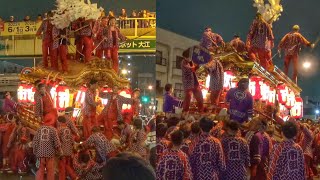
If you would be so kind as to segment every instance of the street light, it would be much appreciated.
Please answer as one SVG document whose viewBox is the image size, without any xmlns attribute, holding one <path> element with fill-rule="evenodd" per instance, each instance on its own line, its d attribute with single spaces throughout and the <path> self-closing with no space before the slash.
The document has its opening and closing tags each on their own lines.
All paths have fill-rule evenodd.
<svg viewBox="0 0 320 180">
<path fill-rule="evenodd" d="M 309 69 L 311 67 L 311 63 L 309 61 L 305 61 L 303 64 L 303 66 L 305 69 Z"/>
<path fill-rule="evenodd" d="M 153 86 L 149 85 L 148 88 L 150 90 L 154 89 L 153 88 Z"/>
<path fill-rule="evenodd" d="M 320 112 L 318 109 L 314 111 L 316 112 L 315 113 L 318 115 Z"/>
<path fill-rule="evenodd" d="M 125 75 L 129 72 L 125 69 L 124 69 L 120 72 Z"/>
</svg>

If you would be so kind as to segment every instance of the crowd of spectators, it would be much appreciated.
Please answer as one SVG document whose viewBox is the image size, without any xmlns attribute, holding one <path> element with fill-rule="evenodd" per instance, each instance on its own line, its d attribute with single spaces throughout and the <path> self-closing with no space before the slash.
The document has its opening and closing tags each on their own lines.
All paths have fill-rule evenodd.
<svg viewBox="0 0 320 180">
<path fill-rule="evenodd" d="M 126 28 L 134 28 L 135 26 L 136 21 L 134 20 L 130 20 L 130 18 L 144 18 L 146 19 L 141 19 L 137 21 L 138 23 L 137 27 L 142 28 L 155 27 L 156 21 L 155 22 L 156 14 L 157 13 L 151 12 L 148 10 L 133 10 L 129 15 L 126 10 L 127 9 L 121 9 L 121 11 L 118 16 L 113 10 L 108 11 L 107 17 L 114 17 L 118 18 L 119 22 L 119 27 L 123 29 Z M 45 14 L 38 14 L 36 18 L 33 19 L 31 16 L 27 15 L 21 20 L 16 18 L 15 16 L 10 16 L 7 20 L 0 17 L 0 23 L 9 22 L 18 22 L 22 21 L 26 22 L 33 21 L 40 22 L 45 19 L 47 18 L 47 13 L 43 13 Z"/>
</svg>

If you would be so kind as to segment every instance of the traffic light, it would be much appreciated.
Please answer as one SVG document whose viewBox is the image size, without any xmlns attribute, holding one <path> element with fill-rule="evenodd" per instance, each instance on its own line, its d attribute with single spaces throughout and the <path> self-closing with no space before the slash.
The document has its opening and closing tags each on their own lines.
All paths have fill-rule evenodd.
<svg viewBox="0 0 320 180">
<path fill-rule="evenodd" d="M 142 96 L 141 99 L 142 103 L 146 104 L 150 102 L 150 97 L 148 96 Z"/>
</svg>

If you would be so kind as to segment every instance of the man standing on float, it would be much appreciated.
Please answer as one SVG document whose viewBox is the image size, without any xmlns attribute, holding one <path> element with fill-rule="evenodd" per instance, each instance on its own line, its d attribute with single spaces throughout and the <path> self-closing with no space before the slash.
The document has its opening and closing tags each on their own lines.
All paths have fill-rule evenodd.
<svg viewBox="0 0 320 180">
<path fill-rule="evenodd" d="M 92 57 L 92 52 L 94 48 L 92 37 L 93 20 L 88 19 L 90 20 L 86 20 L 82 23 L 83 27 L 82 25 L 79 35 L 80 33 L 81 38 L 80 43 L 83 43 L 83 50 L 85 61 L 84 61 L 85 63 L 89 62 Z"/>
<path fill-rule="evenodd" d="M 107 58 L 112 60 L 112 65 L 114 70 L 118 73 L 119 69 L 119 64 L 118 55 L 119 45 L 121 41 L 125 41 L 126 39 L 127 38 L 123 35 L 121 33 L 119 29 L 116 25 L 116 19 L 113 17 L 112 16 L 109 20 L 108 24 L 107 37 L 107 47 L 108 51 L 107 52 Z"/>
<path fill-rule="evenodd" d="M 52 32 L 53 24 L 52 26 L 50 17 L 53 17 L 52 12 L 48 12 L 48 18 L 42 21 L 42 23 L 36 34 L 38 36 L 40 36 L 42 32 L 42 48 L 43 62 L 43 66 L 46 68 L 48 68 L 48 57 L 49 53 L 51 50 Z M 51 67 L 53 66 L 52 59 L 51 61 Z"/>
<path fill-rule="evenodd" d="M 250 59 L 260 62 L 260 65 L 266 69 L 271 65 L 272 65 L 272 57 L 271 50 L 274 46 L 274 38 L 273 33 L 271 27 L 269 23 L 265 21 L 260 13 L 258 13 L 250 28 L 249 34 L 248 34 L 246 43 L 249 54 Z"/>
<path fill-rule="evenodd" d="M 288 76 L 288 72 L 291 61 L 293 61 L 293 75 L 292 79 L 296 84 L 297 82 L 298 68 L 298 56 L 301 49 L 301 45 L 307 46 L 313 48 L 314 48 L 315 45 L 311 43 L 299 33 L 300 28 L 298 25 L 294 25 L 291 32 L 287 33 L 282 39 L 279 44 L 278 49 L 279 54 L 283 48 L 285 53 L 284 61 L 284 65 L 285 65 L 284 69 L 284 73 Z"/>
<path fill-rule="evenodd" d="M 96 52 L 96 56 L 102 59 L 104 55 L 105 57 L 107 54 L 107 41 L 108 23 L 108 18 L 106 17 L 102 17 L 101 20 L 97 20 L 100 21 L 101 21 L 101 23 L 97 23 L 96 21 L 93 31 L 94 31 L 95 44 Z"/>
</svg>

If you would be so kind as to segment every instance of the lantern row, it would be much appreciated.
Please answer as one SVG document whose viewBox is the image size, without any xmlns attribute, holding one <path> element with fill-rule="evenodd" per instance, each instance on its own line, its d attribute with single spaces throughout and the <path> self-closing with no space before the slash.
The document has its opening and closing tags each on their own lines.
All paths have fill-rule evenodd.
<svg viewBox="0 0 320 180">
<path fill-rule="evenodd" d="M 301 118 L 303 115 L 303 101 L 301 97 L 296 97 L 294 92 L 284 84 L 278 85 L 276 89 L 264 81 L 264 79 L 258 76 L 254 76 L 249 79 L 249 91 L 253 97 L 254 100 L 260 100 L 270 105 L 275 105 L 276 99 L 282 105 L 286 108 L 290 110 L 291 116 L 295 118 Z M 235 80 L 236 76 L 230 71 L 225 71 L 224 74 L 224 85 L 223 83 L 224 90 L 228 91 L 230 89 L 236 87 L 237 83 Z M 202 88 L 202 92 L 205 97 L 208 92 L 209 84 L 210 80 L 210 76 L 208 76 L 205 83 L 205 87 Z"/>
<path fill-rule="evenodd" d="M 64 109 L 72 105 L 72 100 L 73 94 L 70 93 L 70 89 L 69 88 L 64 82 L 59 82 L 61 83 L 51 83 L 49 86 L 51 87 L 50 91 L 51 99 L 52 97 L 54 103 L 54 107 L 58 110 L 66 110 Z M 36 89 L 33 85 L 25 83 L 21 83 L 18 87 L 17 94 L 19 103 L 28 103 L 35 104 L 34 95 L 36 91 Z M 83 86 L 76 92 L 75 97 L 75 103 L 77 103 L 81 105 L 83 105 L 85 99 L 85 95 L 87 90 L 87 86 Z M 120 95 L 127 98 L 131 98 L 131 92 L 128 88 L 127 90 L 123 90 L 119 92 L 119 96 Z M 122 110 L 124 110 L 121 112 L 131 112 L 131 105 L 129 104 L 123 104 Z M 108 101 L 107 99 L 99 98 L 98 95 L 99 91 L 98 93 L 97 91 L 96 100 L 101 99 L 101 102 L 103 106 L 107 105 Z M 101 91 L 104 92 L 112 92 L 111 88 L 105 87 L 103 87 Z"/>
</svg>

